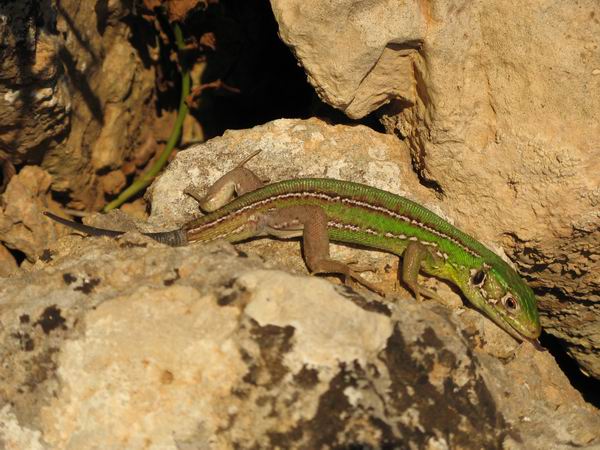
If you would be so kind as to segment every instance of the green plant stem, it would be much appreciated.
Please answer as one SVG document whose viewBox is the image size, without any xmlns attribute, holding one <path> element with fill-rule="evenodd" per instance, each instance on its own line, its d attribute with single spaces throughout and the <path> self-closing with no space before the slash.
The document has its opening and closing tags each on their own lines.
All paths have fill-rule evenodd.
<svg viewBox="0 0 600 450">
<path fill-rule="evenodd" d="M 183 123 L 189 109 L 185 101 L 190 92 L 191 83 L 189 70 L 180 64 L 182 72 L 182 87 L 179 108 L 177 118 L 167 142 L 165 148 L 147 172 L 137 179 L 114 200 L 106 205 L 103 210 L 105 213 L 120 206 L 130 198 L 150 184 L 154 178 L 162 169 L 165 165 L 180 137 L 182 132 Z M 174 32 L 178 51 L 184 50 L 185 45 L 182 32 L 178 24 L 174 24 Z"/>
</svg>

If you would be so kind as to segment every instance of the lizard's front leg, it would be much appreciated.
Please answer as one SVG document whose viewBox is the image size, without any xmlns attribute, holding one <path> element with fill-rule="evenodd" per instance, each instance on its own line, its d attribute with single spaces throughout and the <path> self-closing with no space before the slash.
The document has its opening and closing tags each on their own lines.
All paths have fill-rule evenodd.
<svg viewBox="0 0 600 450">
<path fill-rule="evenodd" d="M 419 302 L 421 299 L 421 294 L 436 300 L 440 300 L 439 296 L 426 288 L 418 284 L 418 275 L 423 265 L 427 265 L 432 267 L 442 262 L 439 257 L 433 255 L 427 247 L 417 242 L 411 242 L 407 247 L 402 256 L 403 260 L 402 265 L 402 279 L 413 292 Z"/>
<path fill-rule="evenodd" d="M 356 271 L 352 269 L 349 265 L 331 258 L 329 251 L 330 244 L 327 227 L 328 219 L 323 209 L 317 206 L 307 205 L 297 205 L 283 208 L 267 213 L 265 217 L 265 233 L 277 237 L 293 237 L 301 235 L 303 239 L 304 256 L 307 267 L 312 274 L 323 274 L 327 273 L 343 275 L 345 284 L 351 279 L 378 294 L 384 295 L 382 290 L 366 280 Z"/>
</svg>

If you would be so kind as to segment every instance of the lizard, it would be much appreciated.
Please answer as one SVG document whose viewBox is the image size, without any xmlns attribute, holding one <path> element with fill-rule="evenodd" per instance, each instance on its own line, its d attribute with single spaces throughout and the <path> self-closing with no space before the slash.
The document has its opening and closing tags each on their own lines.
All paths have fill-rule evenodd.
<svg viewBox="0 0 600 450">
<path fill-rule="evenodd" d="M 179 246 L 197 242 L 204 243 L 220 239 L 235 243 L 258 237 L 290 238 L 302 237 L 305 264 L 312 274 L 339 274 L 347 282 L 353 281 L 379 294 L 383 294 L 379 288 L 362 277 L 359 269 L 330 257 L 329 246 L 332 241 L 391 253 L 402 257 L 401 278 L 419 301 L 422 295 L 435 299 L 436 294 L 417 283 L 420 272 L 448 281 L 458 288 L 470 304 L 519 341 L 529 341 L 536 345 L 541 331 L 536 298 L 532 290 L 509 264 L 474 238 L 463 232 L 430 210 L 407 198 L 363 184 L 326 178 L 297 178 L 266 184 L 243 164 L 253 155 L 212 184 L 204 197 L 199 197 L 187 188 L 184 192 L 195 197 L 206 214 L 188 222 L 179 229 L 143 234 L 167 245 Z M 67 220 L 46 211 L 45 215 L 57 222 L 89 235 L 116 237 L 126 232 L 93 227 Z"/>
</svg>

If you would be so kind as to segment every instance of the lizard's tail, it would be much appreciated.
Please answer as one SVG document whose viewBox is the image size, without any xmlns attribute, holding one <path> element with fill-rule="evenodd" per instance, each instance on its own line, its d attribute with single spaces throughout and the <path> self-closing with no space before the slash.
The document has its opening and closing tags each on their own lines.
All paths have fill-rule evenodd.
<svg viewBox="0 0 600 450">
<path fill-rule="evenodd" d="M 55 215 L 47 211 L 46 210 L 43 214 L 55 221 L 73 229 L 91 236 L 100 236 L 115 237 L 123 235 L 125 232 L 94 227 L 68 220 Z M 174 231 L 147 233 L 141 233 L 144 235 L 150 237 L 159 242 L 171 246 L 182 246 L 188 243 L 185 232 L 181 230 L 172 230 Z"/>
</svg>

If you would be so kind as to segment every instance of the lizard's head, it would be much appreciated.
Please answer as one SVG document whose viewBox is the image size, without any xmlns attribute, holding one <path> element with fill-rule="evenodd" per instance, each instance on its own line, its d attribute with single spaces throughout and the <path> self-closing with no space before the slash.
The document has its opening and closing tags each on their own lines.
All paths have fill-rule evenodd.
<svg viewBox="0 0 600 450">
<path fill-rule="evenodd" d="M 502 261 L 492 266 L 485 264 L 478 268 L 470 270 L 467 274 L 465 294 L 475 307 L 481 310 L 498 325 L 514 337 L 520 340 L 535 340 L 539 337 L 541 329 L 535 296 L 533 292 L 514 270 Z"/>
</svg>

